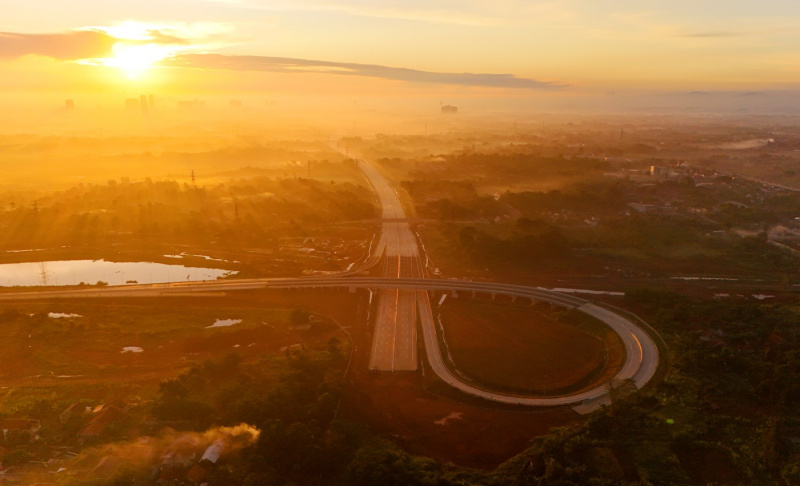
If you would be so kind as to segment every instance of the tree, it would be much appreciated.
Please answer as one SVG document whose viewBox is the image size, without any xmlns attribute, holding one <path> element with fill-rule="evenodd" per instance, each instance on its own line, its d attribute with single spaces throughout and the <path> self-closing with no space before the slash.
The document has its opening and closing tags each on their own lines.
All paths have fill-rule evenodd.
<svg viewBox="0 0 800 486">
<path fill-rule="evenodd" d="M 331 337 L 327 343 L 327 347 L 328 351 L 332 356 L 337 358 L 341 357 L 341 342 L 335 337 Z"/>
<path fill-rule="evenodd" d="M 460 242 L 463 247 L 468 248 L 472 247 L 476 242 L 478 236 L 478 232 L 475 228 L 470 226 L 462 228 L 459 232 L 459 238 Z"/>
<path fill-rule="evenodd" d="M 3 465 L 7 467 L 25 464 L 29 462 L 33 458 L 32 454 L 23 448 L 19 447 L 8 452 L 3 456 L 2 461 Z"/>
<path fill-rule="evenodd" d="M 171 379 L 165 380 L 159 383 L 159 392 L 166 398 L 184 398 L 189 394 L 189 390 L 182 380 L 177 378 L 175 379 Z"/>
<path fill-rule="evenodd" d="M 633 395 L 637 389 L 634 380 L 629 378 L 624 380 L 611 380 L 607 385 L 608 393 L 610 401 L 611 401 L 612 413 L 619 408 L 620 402 L 629 396 Z"/>
</svg>

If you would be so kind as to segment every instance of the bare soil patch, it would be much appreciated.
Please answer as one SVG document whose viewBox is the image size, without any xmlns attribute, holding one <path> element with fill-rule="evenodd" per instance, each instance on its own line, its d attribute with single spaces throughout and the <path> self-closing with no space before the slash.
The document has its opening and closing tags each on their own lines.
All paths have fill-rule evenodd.
<svg viewBox="0 0 800 486">
<path fill-rule="evenodd" d="M 283 347 L 300 344 L 308 348 L 325 349 L 329 340 L 335 337 L 349 353 L 349 340 L 338 326 L 351 326 L 363 300 L 347 292 L 309 292 L 256 291 L 232 293 L 220 298 L 172 297 L 145 299 L 110 299 L 60 300 L 32 303 L 0 303 L 0 411 L 18 400 L 10 396 L 57 394 L 66 397 L 86 397 L 86 390 L 99 387 L 116 396 L 129 393 L 138 396 L 148 396 L 156 391 L 160 381 L 177 375 L 191 365 L 235 351 L 246 361 L 280 354 Z M 293 308 L 306 308 L 314 315 L 310 328 L 293 328 L 288 317 Z M 243 318 L 243 323 L 228 327 L 207 329 L 217 318 Z M 74 313 L 83 316 L 69 319 L 47 318 L 48 311 Z M 123 347 L 140 346 L 144 351 L 137 353 L 123 353 Z"/>
<path fill-rule="evenodd" d="M 367 424 L 377 433 L 394 440 L 409 452 L 469 467 L 492 469 L 525 449 L 532 438 L 546 434 L 554 427 L 577 422 L 581 418 L 569 408 L 526 410 L 501 409 L 476 399 L 460 395 L 447 388 L 424 366 L 424 372 L 399 372 L 393 373 L 368 371 L 372 327 L 363 316 L 363 324 L 356 325 L 350 331 L 355 343 L 356 349 L 347 378 L 347 385 L 340 408 L 340 417 Z"/>
<path fill-rule="evenodd" d="M 445 340 L 455 366 L 464 374 L 490 388 L 515 392 L 541 394 L 565 393 L 591 384 L 606 368 L 604 341 L 591 333 L 558 321 L 554 313 L 549 314 L 529 308 L 463 299 L 450 299 L 440 308 Z"/>
</svg>

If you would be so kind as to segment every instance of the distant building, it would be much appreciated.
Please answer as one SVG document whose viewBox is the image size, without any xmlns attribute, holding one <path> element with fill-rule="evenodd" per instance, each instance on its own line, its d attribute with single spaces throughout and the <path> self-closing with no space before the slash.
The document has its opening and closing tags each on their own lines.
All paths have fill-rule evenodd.
<svg viewBox="0 0 800 486">
<path fill-rule="evenodd" d="M 138 109 L 140 106 L 140 102 L 138 98 L 127 98 L 125 101 L 125 105 L 126 109 Z"/>
<path fill-rule="evenodd" d="M 66 99 L 68 100 L 65 100 L 65 109 L 69 111 L 70 111 L 74 109 L 74 100 L 70 99 Z"/>
<path fill-rule="evenodd" d="M 201 460 L 207 460 L 212 463 L 216 463 L 221 455 L 224 449 L 223 443 L 219 440 L 217 440 L 208 447 L 201 458 Z"/>
<path fill-rule="evenodd" d="M 155 471 L 153 476 L 154 484 L 161 485 L 190 484 L 198 484 L 206 475 L 206 468 L 198 466 L 198 458 L 203 450 L 198 442 L 192 437 L 184 436 L 171 443 L 161 457 L 161 462 Z"/>
<path fill-rule="evenodd" d="M 146 95 L 143 94 L 139 96 L 140 106 L 144 112 L 145 111 L 148 110 L 148 99 Z"/>
<path fill-rule="evenodd" d="M 104 404 L 97 407 L 93 410 L 93 417 L 89 423 L 80 431 L 78 435 L 81 440 L 95 440 L 102 436 L 110 425 L 118 422 L 120 418 L 124 416 L 128 409 L 127 405 L 121 404 Z"/>
<path fill-rule="evenodd" d="M 4 440 L 13 431 L 22 434 L 27 435 L 31 441 L 35 440 L 38 436 L 37 433 L 41 427 L 39 420 L 19 418 L 8 418 L 0 420 L 0 429 L 2 432 Z"/>
<path fill-rule="evenodd" d="M 682 174 L 678 172 L 685 172 L 687 171 L 679 169 L 677 171 L 674 167 L 658 166 L 651 166 L 650 170 L 649 172 L 651 176 L 664 180 L 669 179 L 676 179 Z"/>
<path fill-rule="evenodd" d="M 670 171 L 669 167 L 659 166 L 651 166 L 650 171 L 650 175 L 655 176 L 666 176 L 668 175 Z"/>
<path fill-rule="evenodd" d="M 78 402 L 74 402 L 66 409 L 59 415 L 60 423 L 66 423 L 73 416 L 77 415 L 81 415 L 87 412 L 87 407 L 83 406 Z M 91 410 L 89 407 L 89 411 Z"/>
<path fill-rule="evenodd" d="M 238 100 L 231 100 L 229 103 L 231 108 L 237 108 L 237 109 L 242 107 L 242 102 Z"/>
<path fill-rule="evenodd" d="M 441 107 L 441 113 L 444 114 L 457 114 L 458 112 L 458 107 L 450 105 L 446 105 Z"/>
</svg>

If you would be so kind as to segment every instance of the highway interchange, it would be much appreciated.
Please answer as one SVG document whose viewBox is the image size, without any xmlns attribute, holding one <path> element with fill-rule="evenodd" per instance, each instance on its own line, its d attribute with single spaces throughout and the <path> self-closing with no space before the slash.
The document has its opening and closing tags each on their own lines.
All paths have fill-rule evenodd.
<svg viewBox="0 0 800 486">
<path fill-rule="evenodd" d="M 0 300 L 24 300 L 61 298 L 122 297 L 145 297 L 213 293 L 254 289 L 329 288 L 366 288 L 378 290 L 378 306 L 370 358 L 370 369 L 381 371 L 417 370 L 417 321 L 419 321 L 427 360 L 431 368 L 444 382 L 465 393 L 500 403 L 528 406 L 571 406 L 579 413 L 588 413 L 608 402 L 608 387 L 605 383 L 579 393 L 561 396 L 531 397 L 510 395 L 482 389 L 465 382 L 452 373 L 445 364 L 439 344 L 428 291 L 508 295 L 515 299 L 529 299 L 578 310 L 601 320 L 621 337 L 625 350 L 625 360 L 613 380 L 632 380 L 639 389 L 654 376 L 659 362 L 658 348 L 649 334 L 631 320 L 600 305 L 575 297 L 532 287 L 499 283 L 425 278 L 418 243 L 407 222 L 395 222 L 407 218 L 397 193 L 373 165 L 359 157 L 358 162 L 379 198 L 383 209 L 381 238 L 373 252 L 360 267 L 336 276 L 290 278 L 226 280 L 126 286 L 84 289 L 45 290 L 0 293 Z M 357 272 L 383 260 L 383 277 L 360 277 Z"/>
</svg>

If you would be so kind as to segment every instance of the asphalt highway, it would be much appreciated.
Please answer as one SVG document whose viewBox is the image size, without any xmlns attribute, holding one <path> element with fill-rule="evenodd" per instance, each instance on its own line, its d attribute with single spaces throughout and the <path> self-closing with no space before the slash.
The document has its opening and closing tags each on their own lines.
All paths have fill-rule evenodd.
<svg viewBox="0 0 800 486">
<path fill-rule="evenodd" d="M 604 385 L 578 394 L 556 397 L 533 398 L 501 394 L 481 389 L 461 381 L 451 373 L 445 365 L 436 336 L 436 325 L 430 309 L 428 291 L 457 292 L 461 296 L 476 293 L 501 295 L 546 302 L 563 307 L 576 309 L 598 318 L 621 336 L 625 347 L 626 360 L 614 379 L 619 380 L 632 379 L 639 388 L 652 378 L 657 368 L 659 355 L 657 346 L 646 332 L 624 316 L 577 297 L 531 287 L 501 283 L 438 279 L 375 277 L 332 277 L 231 280 L 123 286 L 74 290 L 52 290 L 0 293 L 0 300 L 34 300 L 64 298 L 103 298 L 153 297 L 176 295 L 201 295 L 238 290 L 267 289 L 363 288 L 407 292 L 416 296 L 416 305 L 422 327 L 426 356 L 434 372 L 450 385 L 472 395 L 503 403 L 536 406 L 572 405 L 579 413 L 587 413 L 607 402 L 607 390 Z"/>
<path fill-rule="evenodd" d="M 415 370 L 417 366 L 416 311 L 416 290 L 398 289 L 381 289 L 378 295 L 378 310 L 369 367 L 374 370 L 392 371 L 397 370 Z M 399 256 L 384 258 L 384 278 L 396 279 L 406 275 L 414 276 L 414 257 Z"/>
<path fill-rule="evenodd" d="M 604 322 L 622 338 L 626 354 L 625 362 L 613 379 L 620 380 L 632 379 L 638 388 L 653 378 L 659 362 L 658 348 L 651 337 L 635 323 L 618 313 L 577 297 L 532 287 L 499 283 L 424 278 L 421 268 L 419 248 L 407 222 L 386 221 L 382 225 L 381 237 L 372 255 L 367 258 L 364 265 L 383 262 L 383 277 L 358 277 L 347 271 L 337 276 L 292 278 L 225 280 L 160 284 L 115 286 L 98 288 L 12 292 L 0 292 L 0 300 L 29 300 L 71 298 L 103 298 L 153 297 L 175 295 L 217 295 L 229 291 L 255 289 L 371 288 L 379 291 L 378 312 L 373 335 L 370 368 L 383 371 L 416 370 L 418 366 L 416 326 L 417 318 L 421 324 L 426 356 L 433 371 L 449 385 L 466 393 L 496 402 L 533 406 L 552 406 L 571 405 L 578 413 L 588 413 L 609 402 L 606 384 L 576 394 L 535 398 L 503 394 L 481 389 L 457 379 L 444 364 L 428 293 L 433 290 L 460 293 L 482 293 L 541 301 L 581 311 Z M 383 219 L 405 219 L 405 214 L 397 194 L 375 168 L 362 159 L 358 161 L 381 200 Z"/>
<path fill-rule="evenodd" d="M 381 371 L 409 371 L 418 369 L 416 321 L 416 291 L 393 289 L 380 290 L 378 297 L 378 309 L 373 336 L 369 369 Z M 376 251 L 382 252 L 383 260 L 384 276 L 391 278 L 413 278 L 421 276 L 417 273 L 419 257 L 419 249 L 408 222 L 393 222 L 393 220 L 406 220 L 406 214 L 398 195 L 395 190 L 374 166 L 363 159 L 358 159 L 359 165 L 369 181 L 379 199 L 382 209 L 381 239 Z"/>
</svg>

